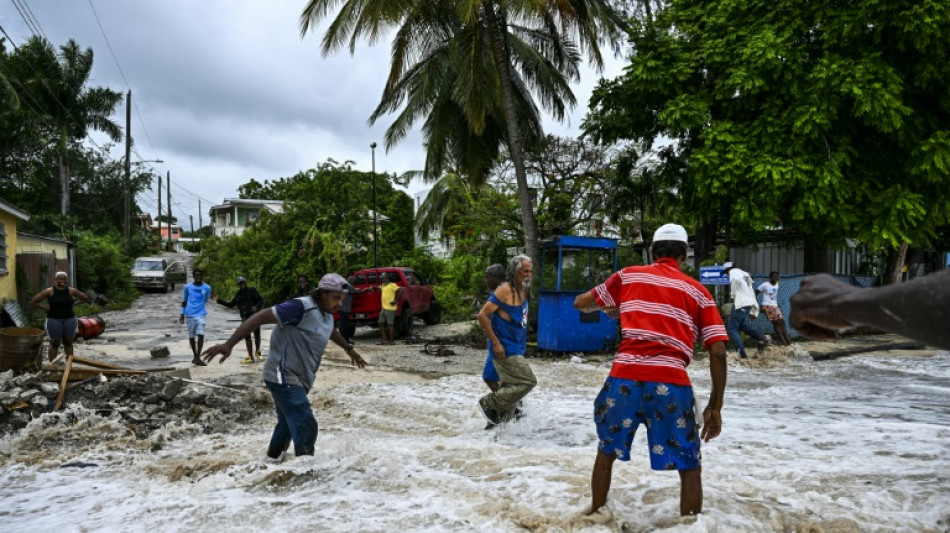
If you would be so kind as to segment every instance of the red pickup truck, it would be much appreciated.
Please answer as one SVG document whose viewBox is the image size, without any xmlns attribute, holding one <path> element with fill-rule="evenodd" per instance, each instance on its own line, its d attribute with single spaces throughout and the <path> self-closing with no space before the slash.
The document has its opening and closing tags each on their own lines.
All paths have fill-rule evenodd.
<svg viewBox="0 0 950 533">
<path fill-rule="evenodd" d="M 405 289 L 399 292 L 396 315 L 396 333 L 400 336 L 409 336 L 412 330 L 413 318 L 418 316 L 428 325 L 438 324 L 441 319 L 442 310 L 435 298 L 432 288 L 421 279 L 419 275 L 409 268 L 399 267 L 383 267 L 358 270 L 351 275 L 356 278 L 355 289 L 364 289 L 382 286 L 389 274 L 395 274 L 399 278 L 396 284 Z M 358 326 L 378 327 L 378 320 L 381 309 L 381 291 L 368 291 L 354 295 L 349 321 L 353 330 Z"/>
</svg>

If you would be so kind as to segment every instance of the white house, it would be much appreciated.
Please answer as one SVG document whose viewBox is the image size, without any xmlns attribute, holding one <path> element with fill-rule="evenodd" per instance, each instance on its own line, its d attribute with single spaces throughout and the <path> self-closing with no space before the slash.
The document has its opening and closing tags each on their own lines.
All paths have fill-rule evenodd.
<svg viewBox="0 0 950 533">
<path fill-rule="evenodd" d="M 249 226 L 258 220 L 262 211 L 267 211 L 273 214 L 283 213 L 283 201 L 273 200 L 226 198 L 221 205 L 212 206 L 209 211 L 212 228 L 215 236 L 220 237 L 239 235 Z"/>
</svg>

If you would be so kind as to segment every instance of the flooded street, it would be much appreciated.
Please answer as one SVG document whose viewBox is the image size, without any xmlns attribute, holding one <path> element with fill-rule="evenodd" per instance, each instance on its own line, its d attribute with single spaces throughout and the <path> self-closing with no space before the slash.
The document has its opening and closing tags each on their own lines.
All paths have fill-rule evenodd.
<svg viewBox="0 0 950 533">
<path fill-rule="evenodd" d="M 552 532 L 672 531 L 933 532 L 950 530 L 950 354 L 868 354 L 817 363 L 801 351 L 748 367 L 731 358 L 722 436 L 703 446 L 705 511 L 700 517 L 678 518 L 679 479 L 675 473 L 649 471 L 644 432 L 636 437 L 633 461 L 616 464 L 607 510 L 586 518 L 596 438 L 592 418 L 592 403 L 610 365 L 601 359 L 530 359 L 540 384 L 526 401 L 527 418 L 489 431 L 474 406 L 486 389 L 479 376 L 485 351 L 453 345 L 454 356 L 420 355 L 420 346 L 375 346 L 378 332 L 360 330 L 356 346 L 374 367 L 354 371 L 338 349 L 330 348 L 310 397 L 321 427 L 315 455 L 272 464 L 262 460 L 275 418 L 268 407 L 248 422 L 210 431 L 183 419 L 137 439 L 113 418 L 69 404 L 67 416 L 43 415 L 24 430 L 0 440 L 0 521 L 3 531 L 328 531 L 351 532 L 417 531 Z M 130 311 L 105 314 L 108 327 L 101 339 L 77 346 L 77 354 L 127 366 L 188 365 L 187 332 L 177 324 L 181 287 L 171 295 L 145 294 Z M 251 399 L 258 393 L 259 367 L 239 365 L 244 345 L 238 345 L 227 363 L 192 369 L 192 381 L 246 384 L 228 393 Z M 210 302 L 207 345 L 224 338 L 237 326 L 236 314 Z M 690 369 L 701 403 L 708 398 L 710 382 L 706 362 L 700 359 Z M 147 351 L 156 344 L 169 345 L 171 358 L 152 361 Z"/>
</svg>

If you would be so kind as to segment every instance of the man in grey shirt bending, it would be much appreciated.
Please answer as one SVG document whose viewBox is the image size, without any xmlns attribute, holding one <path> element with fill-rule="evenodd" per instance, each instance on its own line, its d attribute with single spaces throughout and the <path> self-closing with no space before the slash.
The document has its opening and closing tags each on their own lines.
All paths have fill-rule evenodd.
<svg viewBox="0 0 950 533">
<path fill-rule="evenodd" d="M 366 362 L 334 327 L 333 315 L 339 308 L 350 285 L 340 275 L 331 273 L 323 276 L 316 289 L 307 296 L 299 297 L 258 312 L 243 322 L 225 343 L 213 346 L 203 353 L 205 362 L 210 362 L 220 353 L 222 363 L 229 357 L 233 347 L 257 327 L 266 324 L 276 324 L 270 339 L 270 354 L 263 367 L 262 378 L 274 401 L 278 419 L 267 453 L 270 458 L 279 459 L 293 441 L 296 456 L 313 455 L 318 426 L 307 395 L 312 386 L 329 339 L 345 350 L 354 365 L 364 369 Z"/>
</svg>

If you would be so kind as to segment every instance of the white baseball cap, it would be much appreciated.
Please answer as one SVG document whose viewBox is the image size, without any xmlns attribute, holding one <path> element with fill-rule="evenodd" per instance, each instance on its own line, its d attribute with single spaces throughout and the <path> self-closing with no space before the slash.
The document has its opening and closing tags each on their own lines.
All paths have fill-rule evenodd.
<svg viewBox="0 0 950 533">
<path fill-rule="evenodd" d="M 653 242 L 664 241 L 676 241 L 686 243 L 688 243 L 688 236 L 684 227 L 680 225 L 670 223 L 664 225 L 657 229 L 653 236 Z"/>
<path fill-rule="evenodd" d="M 734 267 L 734 263 L 732 262 L 727 262 L 723 264 L 723 271 L 728 270 Z"/>
</svg>

